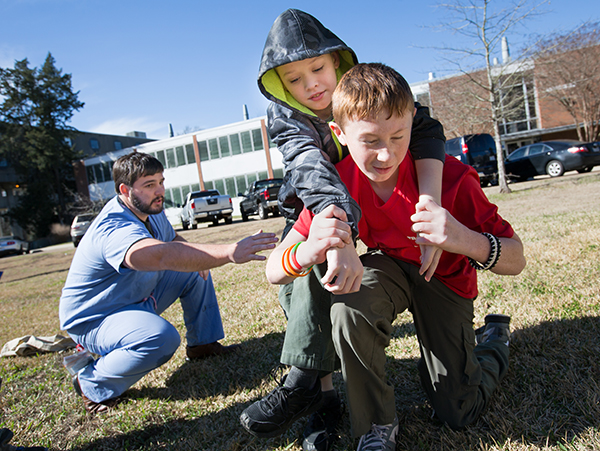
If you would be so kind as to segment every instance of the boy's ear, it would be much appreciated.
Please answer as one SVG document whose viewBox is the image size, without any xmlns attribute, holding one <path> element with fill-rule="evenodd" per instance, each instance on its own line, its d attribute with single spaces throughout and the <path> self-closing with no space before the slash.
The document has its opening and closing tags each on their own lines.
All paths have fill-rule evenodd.
<svg viewBox="0 0 600 451">
<path fill-rule="evenodd" d="M 342 130 L 338 124 L 334 122 L 330 122 L 329 125 L 331 129 L 336 136 L 341 145 L 347 146 L 347 142 L 345 138 L 345 136 Z"/>
<path fill-rule="evenodd" d="M 331 54 L 335 70 L 336 69 L 338 69 L 340 65 L 340 56 L 338 51 L 335 51 L 331 53 Z"/>
</svg>

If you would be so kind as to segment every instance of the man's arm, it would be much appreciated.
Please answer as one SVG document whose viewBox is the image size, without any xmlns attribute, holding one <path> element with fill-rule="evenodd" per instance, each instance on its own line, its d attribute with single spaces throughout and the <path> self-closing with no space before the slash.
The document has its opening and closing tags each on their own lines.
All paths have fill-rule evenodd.
<svg viewBox="0 0 600 451">
<path fill-rule="evenodd" d="M 223 245 L 215 244 L 204 244 L 188 243 L 178 234 L 172 242 L 164 242 L 151 238 L 138 241 L 130 247 L 125 256 L 124 262 L 125 266 L 131 269 L 141 271 L 150 271 L 169 270 L 183 272 L 194 272 L 206 270 L 224 265 L 228 263 L 244 263 L 254 260 L 265 260 L 265 256 L 256 254 L 261 251 L 274 248 L 277 239 L 274 233 L 259 233 L 245 238 L 236 243 Z"/>
</svg>

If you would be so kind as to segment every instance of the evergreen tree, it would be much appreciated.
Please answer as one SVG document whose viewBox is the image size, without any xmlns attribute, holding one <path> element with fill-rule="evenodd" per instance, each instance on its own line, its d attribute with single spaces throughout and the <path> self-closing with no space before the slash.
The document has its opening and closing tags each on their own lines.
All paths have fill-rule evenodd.
<svg viewBox="0 0 600 451">
<path fill-rule="evenodd" d="M 69 138 L 73 137 L 76 130 L 67 124 L 75 112 L 85 105 L 77 99 L 79 92 L 73 92 L 70 74 L 62 74 L 62 70 L 56 68 L 54 59 L 49 52 L 41 69 L 29 67 L 28 59 L 16 61 L 13 69 L 0 69 L 0 95 L 3 99 L 0 109 L 0 158 L 5 158 L 21 178 L 25 187 L 25 194 L 19 199 L 19 205 L 8 213 L 26 230 L 32 231 L 38 236 L 45 236 L 48 232 L 51 223 L 55 221 L 64 223 L 67 211 L 66 206 L 67 201 L 65 193 L 74 186 L 72 163 L 75 157 Z"/>
</svg>

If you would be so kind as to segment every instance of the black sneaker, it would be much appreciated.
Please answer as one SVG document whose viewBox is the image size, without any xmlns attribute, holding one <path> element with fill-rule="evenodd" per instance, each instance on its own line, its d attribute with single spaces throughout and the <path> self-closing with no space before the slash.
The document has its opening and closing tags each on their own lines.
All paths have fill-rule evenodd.
<svg viewBox="0 0 600 451">
<path fill-rule="evenodd" d="M 500 339 L 507 346 L 509 346 L 511 334 L 509 325 L 511 318 L 510 316 L 499 314 L 490 314 L 485 317 L 485 325 L 475 330 L 476 340 L 477 345 L 493 340 Z"/>
<path fill-rule="evenodd" d="M 244 410 L 240 417 L 241 424 L 248 432 L 259 438 L 266 438 L 278 436 L 285 432 L 295 421 L 314 412 L 321 406 L 322 396 L 320 381 L 317 381 L 314 387 L 310 389 L 299 387 L 290 388 L 283 385 L 285 379 L 285 375 L 275 389 L 261 400 L 257 401 Z"/>
<path fill-rule="evenodd" d="M 305 451 L 327 451 L 338 437 L 337 432 L 337 427 L 342 416 L 344 408 L 343 404 L 337 395 L 334 398 L 325 404 L 318 410 L 311 415 L 303 433 L 303 438 L 302 449 Z"/>
</svg>

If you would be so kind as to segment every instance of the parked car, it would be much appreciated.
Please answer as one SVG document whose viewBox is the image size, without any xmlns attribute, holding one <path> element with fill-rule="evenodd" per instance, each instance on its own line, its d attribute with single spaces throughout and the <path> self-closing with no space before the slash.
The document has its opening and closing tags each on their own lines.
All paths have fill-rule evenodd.
<svg viewBox="0 0 600 451">
<path fill-rule="evenodd" d="M 496 148 L 493 137 L 490 134 L 483 133 L 479 134 L 471 134 L 447 140 L 445 146 L 446 153 L 455 157 L 459 160 L 473 167 L 477 170 L 480 180 L 481 187 L 485 187 L 489 184 L 497 184 L 497 171 Z"/>
<path fill-rule="evenodd" d="M 277 198 L 280 189 L 283 183 L 282 178 L 254 181 L 245 193 L 238 193 L 238 196 L 243 196 L 244 198 L 240 203 L 240 209 L 243 221 L 247 221 L 249 215 L 258 214 L 261 219 L 266 219 L 271 212 L 275 217 L 279 212 Z"/>
<path fill-rule="evenodd" d="M 90 214 L 83 214 L 75 216 L 72 223 L 70 232 L 73 244 L 76 248 L 88 229 L 96 215 Z"/>
<path fill-rule="evenodd" d="M 16 254 L 20 255 L 29 252 L 29 243 L 21 238 L 16 236 L 6 236 L 0 238 L 0 257 L 7 255 Z"/>
<path fill-rule="evenodd" d="M 562 176 L 567 171 L 576 170 L 581 173 L 588 172 L 596 165 L 600 165 L 600 151 L 591 151 L 584 143 L 573 140 L 564 140 L 560 141 L 548 141 L 527 145 L 517 149 L 509 155 L 505 161 L 505 168 L 507 176 L 513 180 L 522 181 L 534 176 L 547 174 L 552 177 Z"/>
</svg>

